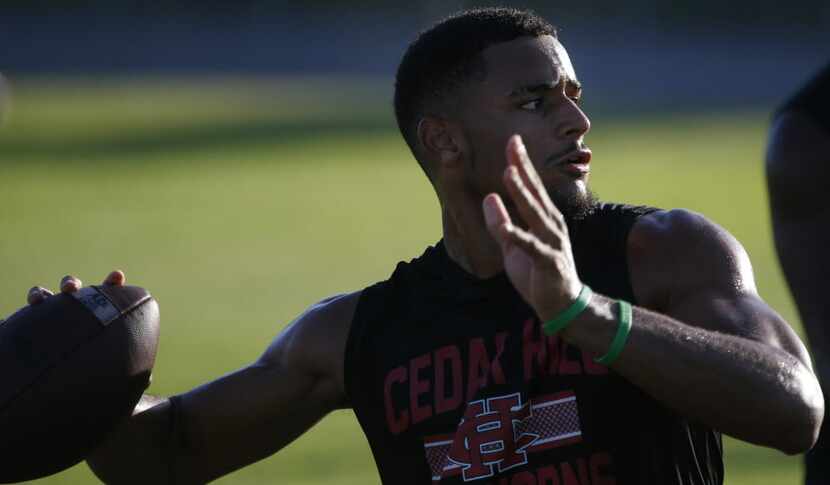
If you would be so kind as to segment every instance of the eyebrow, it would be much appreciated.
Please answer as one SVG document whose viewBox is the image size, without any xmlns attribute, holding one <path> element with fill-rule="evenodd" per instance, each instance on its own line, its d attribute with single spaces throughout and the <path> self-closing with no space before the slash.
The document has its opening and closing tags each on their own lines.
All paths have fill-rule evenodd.
<svg viewBox="0 0 830 485">
<path fill-rule="evenodd" d="M 542 93 L 555 89 L 559 83 L 545 82 L 535 83 L 524 85 L 512 90 L 508 93 L 508 97 L 513 98 Z M 580 90 L 583 88 L 579 81 L 571 79 L 566 79 L 565 82 L 573 88 Z"/>
</svg>

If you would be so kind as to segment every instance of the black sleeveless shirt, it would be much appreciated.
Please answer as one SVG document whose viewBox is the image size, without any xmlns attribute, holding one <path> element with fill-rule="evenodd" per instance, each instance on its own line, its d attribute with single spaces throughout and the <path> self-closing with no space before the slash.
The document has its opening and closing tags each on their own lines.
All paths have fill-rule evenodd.
<svg viewBox="0 0 830 485">
<path fill-rule="evenodd" d="M 605 367 L 594 362 L 593 357 L 557 337 L 546 337 L 532 309 L 524 302 L 504 274 L 482 281 L 467 273 L 449 258 L 441 242 L 410 263 L 399 263 L 391 278 L 362 291 L 348 340 L 345 361 L 346 388 L 353 408 L 368 440 L 384 484 L 472 483 L 506 485 L 619 485 L 722 484 L 723 477 L 721 434 L 678 416 Z M 629 280 L 625 249 L 629 230 L 638 217 L 655 209 L 603 204 L 585 218 L 568 224 L 580 279 L 600 294 L 636 303 Z"/>
</svg>

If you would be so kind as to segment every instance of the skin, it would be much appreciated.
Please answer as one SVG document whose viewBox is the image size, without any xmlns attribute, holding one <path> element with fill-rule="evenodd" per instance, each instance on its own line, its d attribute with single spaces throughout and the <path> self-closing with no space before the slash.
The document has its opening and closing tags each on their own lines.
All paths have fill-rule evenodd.
<svg viewBox="0 0 830 485">
<path fill-rule="evenodd" d="M 825 207 L 826 189 L 830 176 L 830 132 L 807 115 L 791 110 L 778 115 L 771 126 L 766 164 L 772 221 L 777 252 L 813 351 L 819 378 L 824 388 L 830 385 L 830 335 L 826 324 L 830 319 L 830 310 L 822 283 L 830 268 L 830 255 L 827 251 L 830 240 L 830 228 Z M 822 462 L 827 453 L 828 437 L 826 429 L 816 446 L 814 455 L 808 462 L 806 483 L 821 483 L 824 479 Z"/>
<path fill-rule="evenodd" d="M 830 354 L 830 341 L 825 322 L 830 321 L 830 308 L 827 304 L 820 282 L 830 269 L 830 261 L 826 249 L 830 243 L 830 229 L 825 208 L 826 189 L 830 176 L 830 133 L 816 123 L 808 116 L 791 110 L 778 116 L 771 126 L 766 165 L 773 226 L 777 251 L 813 349 L 819 376 L 830 380 L 830 363 L 826 362 Z"/>
<path fill-rule="evenodd" d="M 803 452 L 814 443 L 823 415 L 823 398 L 804 347 L 788 325 L 757 296 L 749 259 L 740 244 L 723 229 L 699 215 L 684 211 L 667 211 L 644 216 L 633 227 L 627 246 L 632 285 L 641 307 L 634 307 L 634 324 L 627 343 L 613 369 L 678 413 L 741 439 L 792 453 Z M 472 275 L 485 278 L 503 271 L 542 320 L 547 320 L 571 304 L 581 289 L 564 218 L 554 201 L 587 196 L 588 175 L 548 161 L 582 143 L 591 123 L 579 107 L 576 75 L 561 45 L 550 36 L 522 38 L 489 47 L 483 53 L 487 74 L 485 81 L 472 81 L 459 95 L 456 109 L 427 113 L 418 127 L 419 157 L 426 160 L 441 206 L 445 243 L 451 258 Z M 254 364 L 182 395 L 187 446 L 166 443 L 169 402 L 146 398 L 130 422 L 87 461 L 103 480 L 116 483 L 168 482 L 167 456 L 175 456 L 176 483 L 203 483 L 274 453 L 332 410 L 348 406 L 342 372 L 345 343 L 359 292 L 334 297 L 313 306 L 285 329 Z M 617 327 L 615 308 L 610 299 L 597 293 L 588 308 L 562 334 L 570 343 L 596 354 L 605 354 Z M 62 281 L 61 291 L 76 291 L 81 282 L 69 276 Z M 43 299 L 47 293 L 36 287 L 29 295 L 30 304 Z M 123 284 L 123 273 L 110 274 L 107 284 Z M 241 393 L 258 399 L 235 400 Z"/>
</svg>

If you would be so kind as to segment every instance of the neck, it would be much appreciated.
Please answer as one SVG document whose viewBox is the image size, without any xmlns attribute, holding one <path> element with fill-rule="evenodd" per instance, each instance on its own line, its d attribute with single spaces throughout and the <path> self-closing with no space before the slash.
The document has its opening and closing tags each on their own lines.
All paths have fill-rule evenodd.
<svg viewBox="0 0 830 485">
<path fill-rule="evenodd" d="M 442 204 L 442 219 L 444 243 L 449 257 L 466 271 L 475 276 L 483 279 L 491 277 L 503 271 L 503 260 L 500 248 L 487 229 L 484 219 L 480 201 L 476 203 L 459 204 L 454 206 L 447 204 Z"/>
</svg>

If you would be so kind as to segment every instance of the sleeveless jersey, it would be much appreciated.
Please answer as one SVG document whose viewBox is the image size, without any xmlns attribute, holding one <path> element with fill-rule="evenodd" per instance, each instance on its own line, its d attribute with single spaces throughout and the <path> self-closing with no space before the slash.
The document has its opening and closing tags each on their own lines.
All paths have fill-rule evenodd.
<svg viewBox="0 0 830 485">
<path fill-rule="evenodd" d="M 390 279 L 365 289 L 358 302 L 346 349 L 345 372 L 347 394 L 372 450 L 383 484 L 449 484 L 464 483 L 508 485 L 620 485 L 721 484 L 723 475 L 721 434 L 676 415 L 615 373 L 593 361 L 593 357 L 557 337 L 544 336 L 538 318 L 511 285 L 505 273 L 483 281 L 467 273 L 448 256 L 442 242 L 409 263 L 399 263 Z M 639 216 L 655 209 L 603 204 L 585 218 L 568 224 L 575 260 L 581 280 L 603 295 L 636 303 L 629 281 L 625 247 L 630 228 Z"/>
</svg>

